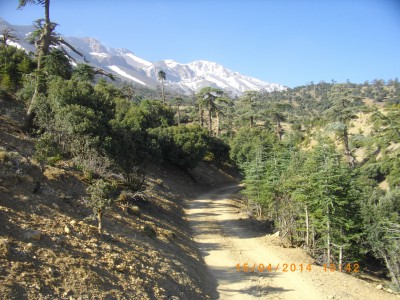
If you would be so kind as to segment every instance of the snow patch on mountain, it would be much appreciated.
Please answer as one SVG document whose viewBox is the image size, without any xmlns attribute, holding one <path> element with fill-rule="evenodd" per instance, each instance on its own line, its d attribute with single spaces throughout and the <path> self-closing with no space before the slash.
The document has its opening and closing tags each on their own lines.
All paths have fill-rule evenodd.
<svg viewBox="0 0 400 300">
<path fill-rule="evenodd" d="M 135 61 L 143 65 L 148 67 L 152 65 L 152 63 L 143 59 L 138 57 L 132 53 L 126 53 L 125 55 Z"/>
<path fill-rule="evenodd" d="M 126 72 L 122 70 L 117 66 L 115 65 L 110 65 L 112 66 L 108 66 L 108 68 L 120 75 L 124 77 L 132 80 L 143 85 L 147 85 L 144 82 L 130 75 Z"/>
<path fill-rule="evenodd" d="M 64 37 L 64 38 L 87 58 L 90 64 L 98 68 L 109 70 L 122 79 L 151 87 L 155 87 L 160 85 L 158 78 L 158 72 L 162 70 L 166 73 L 166 78 L 165 83 L 166 87 L 185 93 L 191 93 L 199 91 L 201 88 L 210 86 L 222 89 L 228 92 L 232 95 L 239 95 L 248 90 L 263 90 L 270 91 L 287 89 L 279 84 L 273 84 L 235 72 L 217 63 L 204 60 L 198 60 L 184 64 L 171 59 L 155 62 L 151 62 L 137 56 L 128 49 L 122 49 L 108 48 L 101 44 L 101 42 L 93 38 Z M 18 43 L 9 41 L 8 43 L 13 46 L 25 49 L 26 52 L 35 51 L 34 46 L 26 42 L 25 37 L 35 29 L 31 26 L 20 26 L 12 25 L 0 18 L 0 29 L 11 28 L 15 30 L 17 38 L 19 39 Z M 86 63 L 83 59 L 72 52 L 68 53 L 75 58 L 78 63 Z"/>
<path fill-rule="evenodd" d="M 7 40 L 7 45 L 15 47 L 19 49 L 26 50 L 18 43 L 13 41 Z"/>
<path fill-rule="evenodd" d="M 90 54 L 95 56 L 99 56 L 100 57 L 105 58 L 109 57 L 109 54 L 105 53 L 103 53 L 91 52 Z"/>
<path fill-rule="evenodd" d="M 164 63 L 170 68 L 174 68 L 180 65 L 183 65 L 173 60 L 164 60 Z"/>
<path fill-rule="evenodd" d="M 153 65 L 145 70 L 147 75 L 148 76 L 157 79 L 157 75 L 160 70 L 163 70 L 166 74 L 166 85 L 175 88 L 179 88 L 186 92 L 197 91 L 206 86 L 210 86 L 222 89 L 234 95 L 239 95 L 248 90 L 258 90 L 263 89 L 268 91 L 281 90 L 285 89 L 284 87 L 278 84 L 272 84 L 250 77 L 242 75 L 240 73 L 232 71 L 217 63 L 201 60 L 196 61 L 186 64 L 179 63 L 172 60 L 164 60 L 153 64 Z"/>
</svg>

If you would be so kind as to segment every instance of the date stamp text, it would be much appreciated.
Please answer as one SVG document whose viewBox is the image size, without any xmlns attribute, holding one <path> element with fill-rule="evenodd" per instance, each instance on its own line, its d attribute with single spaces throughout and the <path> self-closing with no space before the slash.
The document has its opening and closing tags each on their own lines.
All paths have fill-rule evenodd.
<svg viewBox="0 0 400 300">
<path fill-rule="evenodd" d="M 266 272 L 301 272 L 299 273 L 307 272 L 311 272 L 317 268 L 309 263 L 280 263 L 276 264 L 268 263 L 244 263 L 242 264 L 238 263 L 235 267 L 238 272 L 250 273 L 259 272 L 259 273 Z M 348 263 L 343 265 L 333 264 L 322 264 L 322 272 L 333 272 L 340 271 L 338 272 L 356 273 L 360 272 L 360 267 L 358 263 Z M 320 268 L 317 269 L 320 270 Z"/>
</svg>

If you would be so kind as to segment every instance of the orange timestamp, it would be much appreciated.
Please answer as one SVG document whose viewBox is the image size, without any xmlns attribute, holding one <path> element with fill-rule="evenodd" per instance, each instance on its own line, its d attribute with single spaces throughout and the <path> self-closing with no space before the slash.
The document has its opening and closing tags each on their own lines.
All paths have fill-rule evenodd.
<svg viewBox="0 0 400 300">
<path fill-rule="evenodd" d="M 254 264 L 245 263 L 241 264 L 239 262 L 236 266 L 236 269 L 238 272 L 242 271 L 246 273 L 249 272 L 256 272 L 258 271 L 259 273 L 266 272 L 293 272 L 298 271 L 303 272 L 311 272 L 312 268 L 310 263 L 306 264 L 300 263 L 301 264 L 291 263 L 285 263 L 281 264 L 279 263 L 276 265 L 272 265 L 271 263 L 267 264 L 263 264 L 263 263 L 258 264 L 254 263 Z"/>
<path fill-rule="evenodd" d="M 335 272 L 335 271 L 351 273 L 356 273 L 360 272 L 360 265 L 357 263 L 352 263 L 354 264 L 348 263 L 342 266 L 341 264 L 337 265 L 332 263 L 333 264 L 323 264 L 323 268 L 324 272 Z"/>
<path fill-rule="evenodd" d="M 244 263 L 242 264 L 238 263 L 235 267 L 238 272 L 252 273 L 257 272 L 261 273 L 264 272 L 294 272 L 298 271 L 302 273 L 305 272 L 311 272 L 313 269 L 311 263 L 298 263 L 300 264 L 292 263 L 288 263 L 278 264 L 274 265 L 270 263 L 266 264 L 260 263 L 259 264 L 253 263 Z M 350 263 L 343 265 L 338 265 L 331 263 L 333 264 L 323 264 L 322 267 L 323 272 L 335 272 L 335 271 L 351 273 L 351 272 L 356 273 L 360 272 L 360 265 L 357 263 Z"/>
</svg>

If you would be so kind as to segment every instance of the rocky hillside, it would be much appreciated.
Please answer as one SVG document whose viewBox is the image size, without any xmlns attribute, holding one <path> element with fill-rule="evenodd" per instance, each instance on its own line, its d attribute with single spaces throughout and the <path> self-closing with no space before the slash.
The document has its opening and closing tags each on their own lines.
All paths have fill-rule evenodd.
<svg viewBox="0 0 400 300">
<path fill-rule="evenodd" d="M 149 166 L 146 181 L 146 190 L 139 196 L 120 197 L 114 206 L 105 214 L 102 237 L 97 233 L 96 224 L 85 201 L 88 178 L 82 173 L 69 165 L 68 161 L 63 161 L 54 166 L 39 166 L 32 157 L 34 150 L 33 139 L 18 130 L 24 105 L 14 100 L 0 100 L 0 284 L 1 299 L 211 299 L 215 292 L 215 284 L 211 280 L 200 254 L 194 242 L 183 210 L 187 200 L 213 185 L 223 184 L 233 179 L 210 165 L 202 165 L 195 170 L 191 180 L 185 173 L 170 166 Z"/>
</svg>

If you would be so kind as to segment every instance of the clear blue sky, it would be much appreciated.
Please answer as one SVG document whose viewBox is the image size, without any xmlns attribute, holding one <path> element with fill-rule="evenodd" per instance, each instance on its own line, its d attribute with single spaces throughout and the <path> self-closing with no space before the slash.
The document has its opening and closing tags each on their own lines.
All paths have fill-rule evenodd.
<svg viewBox="0 0 400 300">
<path fill-rule="evenodd" d="M 171 59 L 184 63 L 196 60 L 204 60 L 215 61 L 235 71 L 270 82 L 278 83 L 292 87 L 305 84 L 311 81 L 350 81 L 359 83 L 377 78 L 386 80 L 400 77 L 400 0 L 270 0 L 140 0 L 116 0 L 112 1 L 100 0 L 51 0 L 51 19 L 60 24 L 56 31 L 67 36 L 87 36 L 97 38 L 108 47 L 129 49 L 140 57 L 152 61 Z M 16 10 L 18 0 L 2 0 L 0 4 L 0 16 L 10 23 L 18 25 L 29 25 L 34 20 L 43 16 L 43 7 L 30 5 L 21 10 Z"/>
</svg>

